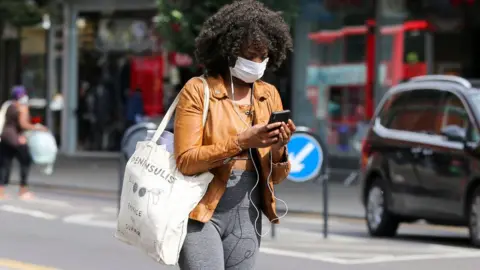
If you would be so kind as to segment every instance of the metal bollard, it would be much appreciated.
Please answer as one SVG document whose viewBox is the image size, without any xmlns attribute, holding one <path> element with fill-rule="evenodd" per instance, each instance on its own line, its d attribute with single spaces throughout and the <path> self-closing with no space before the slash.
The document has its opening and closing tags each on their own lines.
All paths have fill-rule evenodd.
<svg viewBox="0 0 480 270">
<path fill-rule="evenodd" d="M 328 238 L 328 227 L 329 207 L 328 203 L 329 197 L 328 187 L 329 173 L 329 169 L 327 168 L 324 176 L 323 177 L 322 181 L 323 201 L 323 223 L 324 227 L 323 230 L 323 234 L 324 238 Z"/>
</svg>

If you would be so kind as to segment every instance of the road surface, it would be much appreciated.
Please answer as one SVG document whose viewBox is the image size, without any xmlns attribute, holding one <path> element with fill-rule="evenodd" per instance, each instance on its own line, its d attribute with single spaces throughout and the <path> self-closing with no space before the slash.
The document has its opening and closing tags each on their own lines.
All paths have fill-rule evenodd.
<svg viewBox="0 0 480 270">
<path fill-rule="evenodd" d="M 37 199 L 30 201 L 21 201 L 16 198 L 15 190 L 10 189 L 11 199 L 0 202 L 0 270 L 98 270 L 123 270 L 176 269 L 159 265 L 136 249 L 120 242 L 113 237 L 115 225 L 116 207 L 114 200 L 101 198 L 75 193 L 61 194 L 57 191 L 45 190 L 36 190 Z M 289 270 L 293 269 L 312 270 L 326 269 L 333 270 L 427 269 L 445 270 L 456 269 L 469 270 L 477 269 L 480 264 L 480 251 L 469 247 L 466 229 L 458 228 L 431 226 L 423 224 L 415 224 L 402 226 L 398 237 L 391 239 L 372 239 L 367 236 L 363 221 L 358 219 L 332 218 L 330 224 L 331 233 L 328 239 L 323 239 L 321 232 L 323 222 L 319 216 L 311 216 L 289 214 L 276 229 L 276 236 L 274 240 L 269 235 L 263 238 L 262 246 L 256 269 L 266 269 Z"/>
</svg>

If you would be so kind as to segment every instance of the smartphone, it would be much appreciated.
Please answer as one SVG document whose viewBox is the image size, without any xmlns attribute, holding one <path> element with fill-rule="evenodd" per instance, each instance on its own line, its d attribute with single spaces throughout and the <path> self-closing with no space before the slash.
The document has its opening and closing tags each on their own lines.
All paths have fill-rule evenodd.
<svg viewBox="0 0 480 270">
<path fill-rule="evenodd" d="M 291 116 L 290 115 L 290 110 L 283 110 L 285 111 L 272 112 L 268 124 L 270 124 L 278 122 L 282 122 L 287 123 Z"/>
</svg>

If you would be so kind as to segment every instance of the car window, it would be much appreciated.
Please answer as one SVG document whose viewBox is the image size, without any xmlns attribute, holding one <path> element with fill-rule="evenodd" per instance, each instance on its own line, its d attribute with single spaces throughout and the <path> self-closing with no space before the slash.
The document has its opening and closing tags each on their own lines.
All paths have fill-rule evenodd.
<svg viewBox="0 0 480 270">
<path fill-rule="evenodd" d="M 392 129 L 408 131 L 429 134 L 440 134 L 439 115 L 439 106 L 443 92 L 435 90 L 417 90 L 409 92 L 408 99 L 402 109 L 392 116 L 388 126 L 387 127 Z"/>
<path fill-rule="evenodd" d="M 480 118 L 480 94 L 477 93 L 469 96 L 469 100 L 473 106 L 472 106 L 478 118 L 479 116 Z M 480 140 L 480 133 L 478 129 L 474 123 L 471 123 L 471 127 L 468 134 L 467 139 L 474 142 L 479 142 Z"/>
<path fill-rule="evenodd" d="M 467 137 L 468 140 L 474 142 L 479 142 L 480 140 L 480 134 L 477 128 L 473 126 L 472 127 L 469 131 L 469 133 Z"/>
<path fill-rule="evenodd" d="M 470 121 L 468 113 L 462 102 L 459 97 L 452 93 L 447 93 L 444 100 L 442 101 L 441 108 L 441 129 L 452 128 L 457 128 L 463 131 L 464 134 L 467 135 L 466 133 L 468 129 Z"/>
<path fill-rule="evenodd" d="M 405 107 L 408 103 L 408 96 L 410 92 L 404 92 L 398 93 L 393 95 L 388 98 L 384 104 L 380 114 L 379 113 L 380 124 L 385 127 L 391 128 L 391 124 L 394 119 L 398 116 L 400 112 L 404 110 Z"/>
</svg>

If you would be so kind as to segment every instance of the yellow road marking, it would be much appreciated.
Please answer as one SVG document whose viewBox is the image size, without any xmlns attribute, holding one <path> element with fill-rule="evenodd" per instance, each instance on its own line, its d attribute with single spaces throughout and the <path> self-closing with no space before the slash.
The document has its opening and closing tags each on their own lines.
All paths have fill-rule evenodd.
<svg viewBox="0 0 480 270">
<path fill-rule="evenodd" d="M 36 265 L 18 261 L 8 259 L 4 259 L 0 258 L 0 267 L 5 267 L 10 270 L 57 270 L 59 269 L 44 266 Z"/>
</svg>

